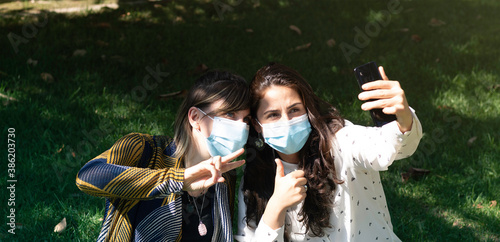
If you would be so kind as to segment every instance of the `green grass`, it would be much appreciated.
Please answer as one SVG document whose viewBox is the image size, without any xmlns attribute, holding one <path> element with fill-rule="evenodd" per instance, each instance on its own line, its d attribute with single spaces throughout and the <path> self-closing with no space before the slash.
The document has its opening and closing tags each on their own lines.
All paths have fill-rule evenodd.
<svg viewBox="0 0 500 242">
<path fill-rule="evenodd" d="M 355 46 L 355 28 L 363 29 L 377 20 L 384 20 L 383 10 L 388 10 L 388 1 L 280 1 L 273 2 L 232 1 L 231 10 L 221 14 L 209 1 L 168 1 L 72 15 L 47 14 L 36 19 L 13 12 L 0 20 L 0 92 L 18 100 L 10 101 L 1 97 L 0 114 L 2 159 L 6 161 L 8 128 L 15 128 L 16 152 L 16 236 L 7 233 L 9 191 L 1 188 L 2 222 L 1 241 L 93 241 L 100 229 L 104 200 L 84 195 L 75 186 L 75 174 L 89 160 L 108 148 L 120 137 L 131 132 L 173 135 L 173 120 L 181 99 L 157 100 L 158 95 L 187 89 L 197 76 L 195 69 L 198 64 L 230 70 L 250 79 L 256 70 L 270 61 L 278 61 L 296 69 L 307 78 L 319 96 L 339 107 L 344 117 L 361 124 L 371 125 L 368 115 L 360 110 L 361 102 L 356 99 L 358 89 L 352 70 L 356 66 L 372 60 L 384 66 L 389 77 L 400 81 L 411 106 L 417 111 L 425 133 L 418 150 L 414 156 L 394 163 L 382 176 L 396 234 L 404 241 L 500 241 L 500 205 L 490 207 L 491 202 L 500 200 L 500 85 L 500 35 L 499 2 L 494 0 L 422 1 L 401 0 L 399 13 L 391 15 L 390 21 L 369 37 L 370 42 L 347 60 L 340 47 L 342 43 Z M 402 182 L 401 174 L 411 167 L 431 170 L 427 177 Z M 7 162 L 1 161 L 0 187 L 8 187 Z M 53 233 L 54 226 L 65 217 L 68 225 L 63 233 Z M 159 79 L 152 78 L 147 68 L 160 71 L 165 74 Z M 23 39 L 14 48 L 8 39 L 14 35 Z M 55 79 L 50 83 L 42 80 L 41 73 L 50 73 Z M 446 24 L 438 26 L 428 25 L 433 17 Z M 294 24 L 302 30 L 301 36 L 288 28 Z M 307 43 L 312 45 L 306 50 L 292 50 Z M 325 43 L 333 37 L 337 45 L 330 47 Z M 85 56 L 74 56 L 75 50 L 85 50 Z M 30 59 L 38 61 L 36 66 L 26 63 Z"/>
</svg>

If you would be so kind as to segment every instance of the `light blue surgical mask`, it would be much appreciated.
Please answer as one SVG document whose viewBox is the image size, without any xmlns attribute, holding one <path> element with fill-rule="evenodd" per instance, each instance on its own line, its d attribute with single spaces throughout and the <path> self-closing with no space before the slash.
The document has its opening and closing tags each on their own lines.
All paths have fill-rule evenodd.
<svg viewBox="0 0 500 242">
<path fill-rule="evenodd" d="M 210 136 L 206 140 L 207 147 L 209 152 L 212 157 L 217 156 L 225 156 L 230 154 L 244 147 L 247 141 L 249 133 L 249 127 L 247 123 L 241 122 L 219 117 L 212 118 L 200 109 L 199 110 L 205 115 L 213 120 L 212 129 Z"/>
<path fill-rule="evenodd" d="M 263 124 L 257 121 L 263 130 L 263 136 L 266 143 L 274 149 L 284 154 L 293 154 L 299 151 L 305 144 L 310 134 L 311 130 L 311 126 L 309 122 L 307 114 L 286 121 Z"/>
</svg>

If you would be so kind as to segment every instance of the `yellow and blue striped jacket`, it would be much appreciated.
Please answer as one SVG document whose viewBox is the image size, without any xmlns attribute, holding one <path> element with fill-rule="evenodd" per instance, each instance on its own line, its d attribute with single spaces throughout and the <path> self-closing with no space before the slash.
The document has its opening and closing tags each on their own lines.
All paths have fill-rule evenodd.
<svg viewBox="0 0 500 242">
<path fill-rule="evenodd" d="M 171 156 L 175 151 L 175 145 L 172 139 L 166 136 L 153 136 L 145 134 L 133 133 L 121 138 L 108 150 L 88 162 L 79 172 L 76 179 L 76 183 L 79 189 L 88 194 L 106 198 L 105 213 L 101 231 L 97 241 L 181 241 L 182 235 L 182 202 L 181 197 L 184 179 L 184 171 L 183 162 Z M 226 182 L 215 184 L 215 197 L 213 211 L 214 233 L 211 241 L 233 241 L 231 219 L 233 213 L 235 182 L 236 178 L 234 174 L 224 173 L 224 177 Z"/>
</svg>

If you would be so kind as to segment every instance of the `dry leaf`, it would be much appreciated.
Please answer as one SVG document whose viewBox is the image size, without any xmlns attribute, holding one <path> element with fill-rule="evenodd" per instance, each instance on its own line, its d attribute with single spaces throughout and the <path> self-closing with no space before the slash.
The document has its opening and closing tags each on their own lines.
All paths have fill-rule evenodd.
<svg viewBox="0 0 500 242">
<path fill-rule="evenodd" d="M 475 208 L 482 209 L 483 207 L 481 203 L 474 205 Z"/>
<path fill-rule="evenodd" d="M 467 142 L 467 146 L 470 146 L 468 147 L 472 146 L 473 143 L 477 140 L 477 136 L 473 136 L 475 137 L 471 137 Z"/>
<path fill-rule="evenodd" d="M 433 27 L 437 27 L 447 24 L 441 20 L 434 18 L 432 18 L 429 22 L 428 24 Z"/>
<path fill-rule="evenodd" d="M 328 40 L 327 41 L 326 43 L 328 47 L 334 47 L 336 43 L 336 42 L 333 38 Z"/>
<path fill-rule="evenodd" d="M 4 98 L 10 101 L 16 101 L 18 100 L 14 98 L 4 94 L 0 93 L 0 97 L 3 98 Z"/>
<path fill-rule="evenodd" d="M 87 51 L 83 49 L 78 49 L 73 52 L 73 57 L 81 57 L 86 55 Z"/>
<path fill-rule="evenodd" d="M 416 42 L 417 43 L 421 42 L 422 41 L 422 37 L 418 36 L 420 35 L 414 34 L 411 36 L 412 41 Z"/>
<path fill-rule="evenodd" d="M 109 46 L 109 43 L 106 42 L 101 40 L 97 40 L 96 43 L 98 46 L 105 47 Z"/>
<path fill-rule="evenodd" d="M 445 105 L 439 105 L 438 108 L 438 109 L 442 110 L 440 109 L 452 109 L 452 107 Z"/>
<path fill-rule="evenodd" d="M 65 216 L 54 228 L 54 232 L 57 233 L 61 233 L 65 230 L 67 225 L 67 224 Z"/>
<path fill-rule="evenodd" d="M 187 90 L 183 90 L 171 93 L 166 94 L 162 94 L 158 96 L 158 99 L 162 100 L 166 100 L 174 98 L 184 98 L 187 94 Z"/>
<path fill-rule="evenodd" d="M 301 35 L 302 33 L 300 29 L 296 26 L 294 25 L 290 25 L 289 27 L 293 32 L 294 30 L 297 34 Z"/>
<path fill-rule="evenodd" d="M 44 80 L 47 83 L 53 83 L 54 81 L 54 77 L 49 73 L 41 73 L 41 77 L 43 81 Z"/>
<path fill-rule="evenodd" d="M 34 60 L 30 58 L 27 60 L 27 64 L 30 65 L 36 66 L 38 64 L 38 60 Z"/>
<path fill-rule="evenodd" d="M 253 33 L 254 32 L 253 29 L 249 28 L 248 27 L 245 31 L 249 33 Z"/>
<path fill-rule="evenodd" d="M 308 49 L 311 46 L 311 42 L 308 43 L 303 45 L 296 46 L 296 47 L 289 50 L 290 51 L 296 51 Z"/>
<path fill-rule="evenodd" d="M 490 200 L 490 204 L 489 207 L 492 208 L 490 207 L 495 207 L 497 205 L 497 201 L 495 200 L 491 201 Z"/>
<path fill-rule="evenodd" d="M 185 22 L 183 18 L 181 16 L 177 16 L 173 21 L 173 23 L 184 23 Z"/>
<path fill-rule="evenodd" d="M 61 153 L 64 147 L 65 147 L 64 143 L 61 148 L 57 151 L 57 153 Z"/>
</svg>

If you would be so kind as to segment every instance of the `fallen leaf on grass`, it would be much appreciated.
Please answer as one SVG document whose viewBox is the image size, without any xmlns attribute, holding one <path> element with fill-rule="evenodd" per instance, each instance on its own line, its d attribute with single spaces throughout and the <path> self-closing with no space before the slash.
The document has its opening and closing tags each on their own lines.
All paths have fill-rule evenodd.
<svg viewBox="0 0 500 242">
<path fill-rule="evenodd" d="M 34 60 L 30 58 L 27 60 L 27 63 L 28 65 L 37 66 L 38 62 L 38 60 Z"/>
<path fill-rule="evenodd" d="M 411 36 L 411 40 L 417 43 L 418 43 L 422 41 L 422 37 L 418 36 L 420 35 L 414 34 Z"/>
<path fill-rule="evenodd" d="M 83 49 L 78 49 L 73 52 L 73 57 L 82 57 L 86 55 L 87 51 Z"/>
<path fill-rule="evenodd" d="M 447 24 L 441 20 L 440 20 L 436 18 L 431 18 L 431 19 L 428 24 L 433 27 L 437 27 Z"/>
<path fill-rule="evenodd" d="M 41 73 L 41 76 L 42 80 L 46 82 L 47 83 L 53 83 L 55 79 L 54 78 L 50 73 Z"/>
<path fill-rule="evenodd" d="M 311 42 L 309 42 L 309 43 L 297 46 L 296 47 L 289 50 L 290 51 L 296 51 L 308 49 L 311 45 Z"/>
<path fill-rule="evenodd" d="M 409 168 L 408 172 L 403 173 L 401 174 L 403 183 L 404 182 L 406 182 L 411 178 L 416 180 L 420 179 L 426 175 L 430 173 L 430 171 L 425 169 L 410 167 L 412 168 Z"/>
<path fill-rule="evenodd" d="M 248 27 L 245 31 L 248 33 L 253 33 L 254 32 L 253 29 L 249 28 Z"/>
<path fill-rule="evenodd" d="M 109 43 L 106 42 L 101 40 L 97 40 L 96 43 L 98 46 L 105 47 L 109 46 Z"/>
<path fill-rule="evenodd" d="M 452 107 L 445 105 L 440 105 L 439 104 L 438 109 L 442 110 L 443 109 L 448 109 L 448 110 L 452 109 Z"/>
<path fill-rule="evenodd" d="M 473 207 L 480 209 L 484 208 L 483 207 L 481 203 L 473 205 Z"/>
<path fill-rule="evenodd" d="M 187 94 L 187 90 L 183 90 L 171 93 L 166 94 L 162 94 L 158 96 L 158 99 L 162 100 L 166 100 L 176 98 L 184 98 Z"/>
<path fill-rule="evenodd" d="M 294 25 L 290 25 L 289 28 L 293 31 L 297 33 L 299 35 L 303 34 L 302 33 L 300 29 L 296 26 Z"/>
<path fill-rule="evenodd" d="M 57 153 L 61 153 L 65 146 L 64 143 L 60 149 L 58 149 Z"/>
<path fill-rule="evenodd" d="M 57 233 L 61 233 L 65 230 L 67 225 L 67 224 L 65 216 L 54 228 L 54 232 Z"/>
<path fill-rule="evenodd" d="M 491 201 L 490 202 L 489 208 L 490 207 L 491 208 L 496 206 L 497 205 L 497 201 L 495 200 Z"/>
<path fill-rule="evenodd" d="M 473 136 L 475 137 L 471 137 L 467 142 L 467 146 L 469 146 L 469 147 L 473 145 L 473 143 L 477 140 L 477 136 Z"/>
<path fill-rule="evenodd" d="M 328 40 L 327 41 L 326 43 L 328 47 L 334 47 L 336 43 L 336 42 L 333 38 Z"/>
<path fill-rule="evenodd" d="M 10 101 L 16 101 L 18 100 L 14 98 L 9 96 L 2 93 L 0 93 L 0 97 L 6 99 Z"/>
</svg>

